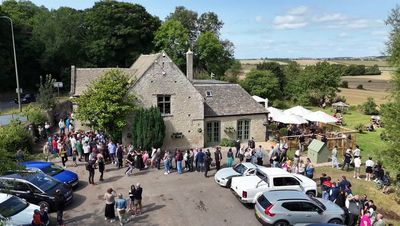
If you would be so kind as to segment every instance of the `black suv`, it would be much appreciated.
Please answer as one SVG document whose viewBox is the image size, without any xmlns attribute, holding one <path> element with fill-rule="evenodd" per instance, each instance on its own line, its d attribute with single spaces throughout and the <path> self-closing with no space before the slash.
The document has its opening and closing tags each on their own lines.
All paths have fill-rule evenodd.
<svg viewBox="0 0 400 226">
<path fill-rule="evenodd" d="M 47 206 L 49 210 L 54 210 L 55 190 L 60 189 L 66 200 L 66 205 L 72 202 L 73 195 L 71 186 L 70 186 L 52 178 L 41 172 L 35 171 L 19 171 L 17 172 L 12 172 L 2 176 L 0 176 L 0 192 L 7 193 L 17 196 L 24 199 L 30 203 L 39 205 L 43 204 Z"/>
</svg>

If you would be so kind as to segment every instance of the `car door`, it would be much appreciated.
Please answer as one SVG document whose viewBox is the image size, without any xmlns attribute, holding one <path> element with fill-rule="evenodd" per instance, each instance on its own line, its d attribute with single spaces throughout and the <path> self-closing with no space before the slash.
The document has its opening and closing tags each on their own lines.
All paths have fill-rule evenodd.
<svg viewBox="0 0 400 226">
<path fill-rule="evenodd" d="M 323 220 L 323 210 L 319 208 L 319 207 L 312 203 L 311 202 L 303 201 L 302 203 L 301 201 L 302 208 L 305 214 L 304 216 L 306 220 L 304 223 L 324 223 Z"/>
<path fill-rule="evenodd" d="M 34 202 L 34 197 L 32 192 L 30 188 L 26 183 L 19 181 L 15 181 L 14 184 L 13 191 L 14 195 L 15 195 L 28 201 L 29 202 Z"/>
<path fill-rule="evenodd" d="M 273 177 L 273 181 L 274 187 L 275 187 L 279 189 L 288 190 L 295 190 L 302 191 L 302 189 L 299 182 L 295 179 L 291 177 L 275 177 L 274 179 Z"/>
</svg>

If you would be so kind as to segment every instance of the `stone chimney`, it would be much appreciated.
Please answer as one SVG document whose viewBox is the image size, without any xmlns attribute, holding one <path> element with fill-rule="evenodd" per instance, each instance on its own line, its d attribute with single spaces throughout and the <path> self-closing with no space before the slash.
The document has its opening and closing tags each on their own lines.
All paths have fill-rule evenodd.
<svg viewBox="0 0 400 226">
<path fill-rule="evenodd" d="M 71 67 L 71 79 L 70 90 L 70 94 L 72 97 L 75 93 L 76 83 L 76 68 L 73 64 Z"/>
<path fill-rule="evenodd" d="M 186 74 L 187 78 L 191 81 L 193 81 L 193 53 L 190 49 L 189 47 L 187 54 L 186 52 L 186 65 L 187 69 Z"/>
</svg>

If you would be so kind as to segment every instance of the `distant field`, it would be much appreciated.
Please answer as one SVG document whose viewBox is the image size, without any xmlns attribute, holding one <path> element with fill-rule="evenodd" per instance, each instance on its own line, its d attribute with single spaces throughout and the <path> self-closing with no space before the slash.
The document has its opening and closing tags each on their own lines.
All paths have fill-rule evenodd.
<svg viewBox="0 0 400 226">
<path fill-rule="evenodd" d="M 346 65 L 357 64 L 368 66 L 372 66 L 376 64 L 377 65 L 381 67 L 388 67 L 390 66 L 387 61 L 381 60 L 315 60 L 309 59 L 311 60 L 293 60 L 295 61 L 299 64 L 303 66 L 311 65 L 315 65 L 316 63 L 326 61 L 333 64 L 342 64 Z M 264 61 L 271 62 L 279 62 L 277 63 L 284 65 L 288 63 L 284 60 L 281 61 L 277 60 L 271 60 L 251 59 L 246 59 L 242 60 L 238 60 L 242 63 L 242 65 L 246 64 L 253 65 L 260 63 Z"/>
<path fill-rule="evenodd" d="M 338 93 L 338 95 L 343 96 L 346 98 L 346 102 L 351 105 L 358 105 L 363 103 L 366 102 L 367 98 L 370 97 L 374 98 L 375 103 L 379 105 L 387 102 L 388 101 L 387 97 L 389 96 L 389 92 L 383 91 L 368 90 L 352 89 L 348 89 L 340 88 L 341 92 Z"/>
<path fill-rule="evenodd" d="M 334 60 L 333 62 L 340 64 L 350 65 L 353 64 L 369 66 L 377 65 L 381 67 L 385 67 L 390 66 L 387 61 L 381 60 Z"/>
</svg>

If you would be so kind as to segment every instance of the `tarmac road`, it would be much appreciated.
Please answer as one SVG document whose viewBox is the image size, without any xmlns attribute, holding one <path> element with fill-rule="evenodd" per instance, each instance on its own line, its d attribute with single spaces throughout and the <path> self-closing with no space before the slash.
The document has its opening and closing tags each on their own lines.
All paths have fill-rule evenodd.
<svg viewBox="0 0 400 226">
<path fill-rule="evenodd" d="M 96 172 L 95 179 L 96 185 L 91 185 L 87 183 L 87 178 L 88 174 L 82 163 L 77 167 L 69 167 L 68 169 L 77 172 L 80 176 L 81 182 L 79 187 L 75 190 L 73 202 L 64 213 L 65 225 L 119 225 L 119 222 L 109 223 L 104 220 L 104 211 L 105 205 L 103 200 L 103 196 L 106 190 L 111 187 L 118 193 L 122 193 L 124 198 L 128 198 L 128 192 L 131 184 L 141 183 L 143 190 L 143 213 L 139 216 L 132 217 L 130 222 L 124 225 L 172 225 L 176 226 L 185 225 L 195 226 L 212 225 L 260 225 L 254 215 L 254 209 L 241 204 L 228 188 L 223 188 L 216 184 L 213 177 L 215 170 L 209 171 L 209 177 L 205 178 L 203 174 L 195 172 L 179 175 L 175 172 L 168 175 L 164 175 L 162 170 L 153 169 L 140 171 L 135 170 L 135 174 L 129 177 L 124 175 L 125 168 L 119 170 L 114 165 L 106 165 L 106 171 L 104 175 L 105 181 L 98 183 L 99 173 Z M 71 160 L 67 164 L 71 164 Z"/>
</svg>

